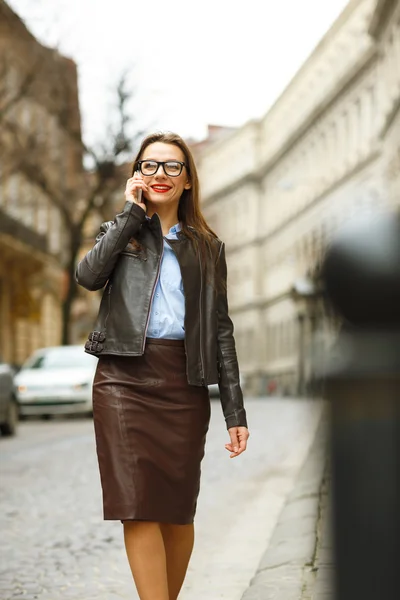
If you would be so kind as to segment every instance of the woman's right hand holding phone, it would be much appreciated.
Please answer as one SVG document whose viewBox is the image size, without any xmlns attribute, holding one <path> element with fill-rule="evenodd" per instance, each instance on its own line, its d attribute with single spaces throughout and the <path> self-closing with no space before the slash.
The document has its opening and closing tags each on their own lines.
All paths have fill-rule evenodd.
<svg viewBox="0 0 400 600">
<path fill-rule="evenodd" d="M 137 203 L 146 213 L 147 209 L 146 205 L 142 200 L 138 201 L 138 190 L 142 190 L 142 193 L 148 190 L 148 186 L 145 183 L 142 177 L 139 173 L 135 172 L 133 176 L 127 180 L 125 192 L 125 199 L 130 202 Z"/>
</svg>

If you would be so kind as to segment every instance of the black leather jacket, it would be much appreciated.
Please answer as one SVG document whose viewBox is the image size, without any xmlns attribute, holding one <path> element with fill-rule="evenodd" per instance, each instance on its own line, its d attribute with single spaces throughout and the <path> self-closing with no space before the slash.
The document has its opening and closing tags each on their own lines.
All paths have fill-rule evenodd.
<svg viewBox="0 0 400 600">
<path fill-rule="evenodd" d="M 76 274 L 77 282 L 88 290 L 97 290 L 106 285 L 102 298 L 95 328 L 85 346 L 86 352 L 96 355 L 116 355 L 135 356 L 143 354 L 151 304 L 159 273 L 163 248 L 163 238 L 160 220 L 156 213 L 149 221 L 142 208 L 132 202 L 126 202 L 123 212 L 117 215 L 114 220 L 102 224 L 95 245 L 78 264 Z M 177 240 L 168 240 L 176 255 L 180 266 L 185 297 L 185 342 L 188 384 L 200 386 L 218 383 L 222 405 L 227 427 L 247 426 L 233 333 L 233 325 L 228 313 L 226 289 L 226 263 L 223 243 L 216 239 L 213 249 L 213 256 L 208 256 L 206 265 L 202 265 L 200 255 L 196 253 L 192 242 L 180 231 Z M 139 249 L 131 243 L 133 237 L 140 245 Z"/>
</svg>

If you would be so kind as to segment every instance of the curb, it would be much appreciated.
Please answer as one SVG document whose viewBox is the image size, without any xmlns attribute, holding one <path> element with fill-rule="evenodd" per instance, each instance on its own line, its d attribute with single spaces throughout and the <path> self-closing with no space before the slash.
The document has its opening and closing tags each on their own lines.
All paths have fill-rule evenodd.
<svg viewBox="0 0 400 600">
<path fill-rule="evenodd" d="M 312 444 L 298 476 L 293 490 L 289 496 L 281 513 L 267 549 L 261 560 L 255 575 L 249 585 L 241 600 L 311 600 L 316 569 L 314 567 L 321 524 L 321 504 L 327 455 L 328 411 L 324 409 Z"/>
</svg>

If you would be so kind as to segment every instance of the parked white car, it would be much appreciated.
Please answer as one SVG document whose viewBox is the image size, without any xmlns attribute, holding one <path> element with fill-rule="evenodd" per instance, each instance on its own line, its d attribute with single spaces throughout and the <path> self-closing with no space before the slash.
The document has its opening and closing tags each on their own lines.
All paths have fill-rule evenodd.
<svg viewBox="0 0 400 600">
<path fill-rule="evenodd" d="M 83 346 L 75 345 L 44 348 L 36 351 L 25 363 L 15 377 L 15 385 L 21 416 L 36 415 L 45 417 L 58 414 L 72 414 L 83 413 L 88 415 L 92 414 L 92 385 L 98 358 L 84 353 Z"/>
<path fill-rule="evenodd" d="M 4 362 L 0 356 L 0 433 L 4 436 L 10 436 L 16 433 L 19 415 L 19 409 L 15 395 L 13 377 L 14 379 L 14 370 L 10 365 Z"/>
</svg>

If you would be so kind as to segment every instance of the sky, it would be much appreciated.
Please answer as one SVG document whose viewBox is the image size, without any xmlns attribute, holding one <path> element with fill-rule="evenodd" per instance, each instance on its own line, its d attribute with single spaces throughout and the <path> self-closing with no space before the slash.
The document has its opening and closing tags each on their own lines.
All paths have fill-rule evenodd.
<svg viewBox="0 0 400 600">
<path fill-rule="evenodd" d="M 104 136 L 114 105 L 116 83 L 123 72 L 128 73 L 128 84 L 135 94 L 129 108 L 138 128 L 146 130 L 172 130 L 185 137 L 203 138 L 208 124 L 239 126 L 251 119 L 264 115 L 347 4 L 347 0 L 230 0 L 107 0 L 6 0 L 35 36 L 46 45 L 58 48 L 60 52 L 74 59 L 78 66 L 81 113 L 84 137 L 87 143 L 94 143 Z"/>
</svg>

